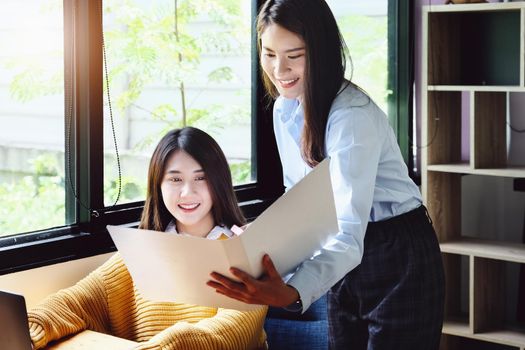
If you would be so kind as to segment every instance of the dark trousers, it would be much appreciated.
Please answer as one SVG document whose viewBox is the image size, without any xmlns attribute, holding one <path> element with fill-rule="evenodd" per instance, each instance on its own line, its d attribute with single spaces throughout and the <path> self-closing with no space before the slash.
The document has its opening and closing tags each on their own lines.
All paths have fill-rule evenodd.
<svg viewBox="0 0 525 350">
<path fill-rule="evenodd" d="M 441 255 L 435 232 L 425 207 L 423 206 L 409 212 L 387 220 L 368 224 L 364 244 L 364 254 L 361 264 L 350 272 L 329 291 L 328 298 L 329 344 L 331 349 L 351 350 L 356 349 L 391 349 L 416 350 L 438 349 L 443 320 L 444 298 L 444 274 Z"/>
</svg>

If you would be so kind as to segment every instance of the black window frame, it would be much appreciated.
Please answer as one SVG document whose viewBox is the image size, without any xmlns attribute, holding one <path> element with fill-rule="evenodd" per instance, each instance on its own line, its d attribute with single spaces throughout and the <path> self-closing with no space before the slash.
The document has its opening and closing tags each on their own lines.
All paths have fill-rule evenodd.
<svg viewBox="0 0 525 350">
<path fill-rule="evenodd" d="M 68 226 L 43 230 L 0 238 L 0 275 L 116 251 L 115 247 L 106 230 L 106 225 L 138 223 L 144 202 L 136 202 L 117 205 L 110 210 L 106 208 L 98 211 L 98 216 L 86 208 L 104 208 L 103 188 L 103 68 L 101 0 L 64 0 L 64 32 L 65 72 L 74 68 L 74 81 L 72 133 L 65 138 L 71 137 L 70 146 L 66 145 L 66 163 L 70 155 L 72 179 L 76 179 L 75 194 L 70 186 L 66 186 L 66 219 L 75 223 Z M 266 98 L 260 77 L 255 30 L 252 30 L 252 146 L 252 172 L 257 180 L 251 184 L 236 186 L 236 194 L 247 219 L 254 219 L 284 192 L 281 166 L 273 134 L 272 117 L 272 103 Z M 399 106 L 408 103 L 406 94 L 397 94 L 389 105 Z M 396 28 L 409 23 L 410 15 L 396 15 Z M 264 0 L 252 0 L 252 19 Z M 399 57 L 407 57 L 396 51 L 396 69 L 400 67 Z M 395 117 L 396 122 L 405 117 L 398 112 Z M 388 39 L 401 40 L 397 34 Z M 409 0 L 401 0 L 407 7 Z M 393 14 L 389 5 L 389 17 Z M 65 116 L 68 109 L 65 102 Z M 393 59 L 390 53 L 389 61 Z"/>
<path fill-rule="evenodd" d="M 418 186 L 421 182 L 420 175 L 414 172 L 414 157 L 412 135 L 415 125 L 413 125 L 414 83 L 415 82 L 414 67 L 415 54 L 414 47 L 415 30 L 414 13 L 414 2 L 407 0 L 388 0 L 388 89 L 393 92 L 388 97 L 388 113 L 389 119 L 397 138 L 403 158 L 408 168 L 410 176 Z"/>
</svg>

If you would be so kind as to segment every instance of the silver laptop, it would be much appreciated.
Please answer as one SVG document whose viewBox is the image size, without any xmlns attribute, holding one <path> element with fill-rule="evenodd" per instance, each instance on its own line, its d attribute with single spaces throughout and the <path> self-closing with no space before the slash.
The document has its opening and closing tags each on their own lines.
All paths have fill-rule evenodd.
<svg viewBox="0 0 525 350">
<path fill-rule="evenodd" d="M 0 349 L 17 350 L 31 350 L 32 348 L 28 325 L 26 304 L 24 296 L 21 295 L 0 290 Z"/>
</svg>

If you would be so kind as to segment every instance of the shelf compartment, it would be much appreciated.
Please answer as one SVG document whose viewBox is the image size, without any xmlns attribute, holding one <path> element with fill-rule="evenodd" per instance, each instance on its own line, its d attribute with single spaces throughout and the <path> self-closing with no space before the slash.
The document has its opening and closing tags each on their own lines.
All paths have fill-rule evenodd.
<svg viewBox="0 0 525 350">
<path fill-rule="evenodd" d="M 459 163 L 462 161 L 461 153 L 462 119 L 462 92 L 454 91 L 433 91 L 428 93 L 428 114 L 427 135 L 428 135 L 427 160 L 428 164 Z"/>
<path fill-rule="evenodd" d="M 513 243 L 464 237 L 462 239 L 440 243 L 441 251 L 445 253 L 467 255 L 484 258 L 494 259 L 511 262 L 521 263 L 525 263 L 525 244 Z"/>
<path fill-rule="evenodd" d="M 495 342 L 512 346 L 525 346 L 525 325 L 518 326 L 517 315 L 517 303 L 519 303 L 519 292 L 516 300 L 506 298 L 508 294 L 507 288 L 514 288 L 514 284 L 506 282 L 516 281 L 516 276 L 511 272 L 513 267 L 519 268 L 513 272 L 518 272 L 523 267 L 519 264 L 486 258 L 471 256 L 470 265 L 470 305 L 470 329 L 477 339 Z"/>
<path fill-rule="evenodd" d="M 474 339 L 480 341 L 495 343 L 522 349 L 525 347 L 525 325 L 518 325 L 514 314 L 505 314 L 510 310 L 517 310 L 515 301 L 506 300 L 508 281 L 507 279 L 514 280 L 513 275 L 509 273 L 508 267 L 514 264 L 500 260 L 471 256 L 462 255 L 466 252 L 476 254 L 481 251 L 479 247 L 472 247 L 472 242 L 450 242 L 441 245 L 443 254 L 443 261 L 447 280 L 446 289 L 445 312 L 445 321 L 443 327 L 443 334 Z M 525 245 L 517 245 L 520 250 L 507 254 L 501 254 L 497 256 L 510 260 L 524 260 L 521 251 L 525 249 Z M 466 297 L 463 282 L 466 278 L 469 282 L 468 292 Z M 502 247 L 508 247 L 514 245 L 495 242 L 495 244 Z M 468 270 L 468 277 L 461 276 L 466 266 Z M 469 305 L 466 313 L 462 308 L 465 303 Z M 488 247 L 488 242 L 482 242 L 481 247 Z M 448 342 L 448 349 L 456 348 Z M 495 345 L 488 345 L 491 350 Z M 467 239 L 464 241 L 476 241 Z M 484 254 L 483 249 L 480 254 Z"/>
<path fill-rule="evenodd" d="M 521 13 L 520 8 L 514 9 L 501 9 L 497 11 L 434 12 L 428 12 L 428 85 L 469 85 L 492 86 L 520 86 L 520 19 Z"/>
<path fill-rule="evenodd" d="M 452 320 L 459 324 L 469 327 L 470 308 L 468 306 L 470 301 L 469 288 L 469 284 L 464 282 L 469 281 L 470 267 L 469 257 L 453 254 L 443 254 L 443 265 L 447 283 L 445 285 L 445 299 L 444 316 L 445 320 Z"/>
<path fill-rule="evenodd" d="M 506 92 L 474 92 L 473 99 L 471 97 L 471 113 L 470 117 L 472 134 L 471 137 L 471 165 L 474 169 L 483 168 L 502 168 L 507 164 L 506 135 Z"/>
<path fill-rule="evenodd" d="M 461 174 L 434 172 L 427 172 L 427 178 L 426 205 L 433 222 L 434 228 L 440 242 L 445 242 L 453 240 L 460 239 L 461 235 Z"/>
<path fill-rule="evenodd" d="M 502 168 L 479 169 L 475 169 L 471 167 L 469 163 L 455 163 L 451 164 L 433 164 L 427 166 L 427 170 L 434 172 L 455 173 L 462 174 L 481 175 L 502 177 L 521 178 L 525 178 L 525 166 L 510 166 Z"/>
<path fill-rule="evenodd" d="M 470 259 L 470 274 L 472 277 L 470 280 L 470 325 L 472 333 L 479 333 L 500 328 L 504 322 L 505 316 L 505 304 L 501 302 L 494 302 L 505 300 L 505 264 L 503 261 L 471 256 Z"/>
</svg>

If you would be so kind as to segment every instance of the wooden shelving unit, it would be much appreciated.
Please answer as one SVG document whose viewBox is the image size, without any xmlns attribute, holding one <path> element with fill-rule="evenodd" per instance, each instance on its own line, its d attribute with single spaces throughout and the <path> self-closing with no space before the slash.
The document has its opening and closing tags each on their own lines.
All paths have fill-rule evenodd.
<svg viewBox="0 0 525 350">
<path fill-rule="evenodd" d="M 518 178 L 525 178 L 525 167 L 507 166 L 506 143 L 507 92 L 525 92 L 525 2 L 453 5 L 433 5 L 423 7 L 423 63 L 422 146 L 422 190 L 424 201 L 433 219 L 443 255 L 446 279 L 445 321 L 441 349 L 506 349 L 525 350 L 525 330 L 517 325 L 507 325 L 505 319 L 505 264 L 525 264 L 525 244 L 477 239 L 463 236 L 461 230 L 461 178 L 464 174 Z M 461 287 L 468 286 L 468 314 L 461 310 Z M 462 130 L 462 113 L 465 102 L 468 98 L 469 121 L 468 130 Z M 467 142 L 470 149 L 469 160 L 462 159 L 462 146 Z M 461 275 L 462 265 L 468 272 L 468 277 Z M 461 140 L 464 134 L 469 135 L 467 140 Z M 462 282 L 467 277 L 469 283 Z"/>
</svg>

